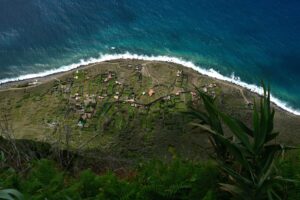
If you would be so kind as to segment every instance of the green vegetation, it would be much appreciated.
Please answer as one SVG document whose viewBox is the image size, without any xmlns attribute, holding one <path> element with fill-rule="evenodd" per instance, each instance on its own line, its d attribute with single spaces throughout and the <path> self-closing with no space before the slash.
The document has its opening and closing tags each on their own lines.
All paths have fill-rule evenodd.
<svg viewBox="0 0 300 200">
<path fill-rule="evenodd" d="M 280 154 L 292 147 L 284 147 L 283 145 L 274 143 L 274 141 L 280 132 L 273 132 L 275 111 L 271 108 L 270 95 L 270 89 L 264 88 L 264 94 L 260 101 L 260 104 L 254 103 L 253 120 L 253 129 L 248 128 L 244 123 L 218 110 L 214 103 L 214 99 L 208 95 L 199 90 L 198 91 L 204 103 L 207 112 L 198 111 L 194 109 L 192 114 L 202 121 L 195 125 L 200 127 L 208 132 L 211 136 L 211 142 L 216 154 L 216 158 L 224 175 L 226 183 L 220 183 L 220 189 L 230 193 L 236 199 L 254 200 L 263 199 L 281 199 L 279 193 L 285 181 L 292 181 L 282 177 L 276 168 L 276 162 Z M 230 131 L 231 135 L 226 135 L 222 125 L 226 125 Z"/>
<path fill-rule="evenodd" d="M 10 127 L 12 130 L 5 130 L 12 138 L 27 139 L 49 143 L 62 149 L 71 150 L 83 154 L 91 152 L 96 152 L 101 155 L 118 159 L 129 159 L 137 162 L 142 158 L 148 159 L 158 155 L 162 158 L 168 155 L 167 151 L 170 146 L 176 148 L 178 154 L 187 156 L 192 159 L 204 157 L 203 148 L 203 139 L 197 136 L 192 136 L 193 128 L 189 125 L 190 119 L 181 113 L 187 110 L 189 101 L 199 101 L 192 93 L 194 83 L 207 89 L 207 93 L 214 93 L 216 89 L 221 90 L 220 86 L 206 77 L 199 77 L 193 78 L 193 73 L 186 71 L 182 72 L 182 67 L 164 65 L 160 63 L 144 63 L 140 61 L 107 63 L 94 67 L 71 72 L 63 76 L 42 84 L 28 87 L 16 88 L 6 91 L 0 91 L 0 124 L 4 127 Z M 148 92 L 152 89 L 154 93 L 150 96 Z M 8 119 L 2 121 L 2 118 Z"/>
<path fill-rule="evenodd" d="M 181 66 L 153 62 L 135 61 L 111 61 L 69 73 L 39 85 L 20 84 L 7 91 L 0 91 L 0 184 L 0 199 L 15 199 L 22 198 L 17 191 L 23 194 L 24 199 L 63 199 L 67 200 L 88 199 L 203 199 L 207 200 L 218 199 L 300 199 L 300 154 L 298 150 L 284 151 L 290 149 L 277 143 L 299 144 L 297 137 L 300 131 L 299 117 L 293 116 L 276 108 L 276 116 L 271 108 L 269 91 L 266 91 L 260 102 L 252 104 L 249 100 L 257 96 L 236 86 L 202 76 Z M 186 115 L 191 107 L 191 115 Z"/>
<path fill-rule="evenodd" d="M 282 188 L 284 190 L 283 195 L 284 195 L 284 199 L 295 200 L 300 199 L 300 151 L 296 150 L 291 152 L 284 157 L 286 158 L 282 160 L 278 163 L 278 167 L 280 174 L 284 177 L 294 180 L 294 182 L 286 182 Z"/>
<path fill-rule="evenodd" d="M 168 163 L 164 163 L 160 161 L 150 161 L 141 165 L 134 170 L 129 171 L 118 176 L 111 171 L 101 175 L 97 175 L 90 170 L 85 170 L 75 177 L 66 172 L 62 172 L 52 161 L 46 160 L 40 160 L 33 163 L 30 167 L 30 171 L 25 174 L 18 173 L 10 168 L 0 172 L 0 186 L 5 187 L 14 187 L 23 193 L 25 199 L 35 200 L 50 199 L 56 200 L 65 199 L 145 199 L 204 199 L 215 199 L 215 192 L 218 176 L 218 171 L 215 164 L 210 162 L 204 163 L 195 163 L 184 161 L 179 159 L 175 159 Z"/>
<path fill-rule="evenodd" d="M 206 149 L 210 146 L 206 136 L 195 135 L 193 129 L 190 125 L 191 119 L 181 113 L 187 111 L 189 103 L 196 104 L 203 108 L 201 101 L 195 93 L 194 84 L 208 94 L 216 97 L 216 103 L 222 111 L 240 119 L 249 126 L 252 120 L 248 120 L 253 108 L 247 104 L 256 96 L 249 92 L 236 86 L 201 75 L 194 71 L 175 64 L 130 60 L 101 63 L 49 78 L 45 81 L 40 79 L 35 85 L 20 84 L 21 88 L 14 84 L 9 90 L 0 91 L 0 123 L 4 126 L 12 129 L 7 131 L 15 138 L 45 142 L 58 147 L 82 153 L 94 151 L 117 159 L 122 158 L 137 159 L 137 163 L 140 158 L 151 158 L 158 155 L 164 158 L 167 154 L 167 150 L 170 146 L 175 148 L 179 155 L 195 159 L 202 159 L 207 156 Z M 277 109 L 275 120 L 276 130 L 282 132 L 280 139 L 288 144 L 297 143 L 297 134 L 300 130 L 299 118 Z M 155 92 L 152 96 L 148 95 L 151 88 Z M 4 124 L 2 118 L 6 119 Z"/>
<path fill-rule="evenodd" d="M 130 170 L 109 172 L 98 175 L 87 169 L 73 176 L 69 171 L 65 171 L 52 161 L 43 159 L 28 164 L 29 171 L 22 172 L 9 168 L 0 170 L 0 187 L 5 188 L 15 188 L 22 192 L 25 200 L 36 200 L 51 199 L 55 200 L 82 199 L 160 199 L 203 199 L 207 200 L 222 199 L 231 199 L 226 193 L 219 191 L 219 187 L 218 183 L 224 181 L 224 174 L 220 174 L 217 163 L 211 161 L 199 162 L 185 161 L 181 159 L 175 158 L 169 162 L 164 162 L 156 160 L 146 162 Z M 284 198 L 282 199 L 297 200 L 300 196 L 300 151 L 290 152 L 286 159 L 279 161 L 278 170 L 282 176 L 296 180 L 295 182 L 285 182 L 277 190 Z M 5 199 L 1 194 L 0 198 Z M 11 190 L 6 190 L 6 192 L 11 192 Z M 7 198 L 10 199 L 19 199 L 17 198 Z M 20 194 L 15 192 L 12 194 Z M 245 199 L 244 197 L 237 199 Z"/>
<path fill-rule="evenodd" d="M 12 200 L 16 199 L 16 200 L 18 199 L 19 200 L 23 199 L 23 195 L 16 190 L 14 189 L 0 189 L 0 199 L 3 200 Z"/>
</svg>

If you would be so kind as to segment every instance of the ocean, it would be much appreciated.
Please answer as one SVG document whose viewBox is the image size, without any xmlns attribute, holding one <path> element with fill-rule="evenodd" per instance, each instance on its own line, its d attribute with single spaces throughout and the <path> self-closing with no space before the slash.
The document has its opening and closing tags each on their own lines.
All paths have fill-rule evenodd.
<svg viewBox="0 0 300 200">
<path fill-rule="evenodd" d="M 118 58 L 137 58 L 151 60 L 159 60 L 176 62 L 194 68 L 202 73 L 238 84 L 259 93 L 261 89 L 257 87 L 263 80 L 271 85 L 273 102 L 286 110 L 300 116 L 300 0 L 263 0 L 259 1 L 245 0 L 161 0 L 38 0 L 0 0 L 0 83 L 16 80 L 42 76 L 75 68 L 83 64 Z"/>
</svg>

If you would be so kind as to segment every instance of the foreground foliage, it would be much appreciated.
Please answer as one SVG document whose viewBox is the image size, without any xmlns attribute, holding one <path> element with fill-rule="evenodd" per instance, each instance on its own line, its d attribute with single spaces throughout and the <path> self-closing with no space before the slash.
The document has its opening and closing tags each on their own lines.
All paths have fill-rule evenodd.
<svg viewBox="0 0 300 200">
<path fill-rule="evenodd" d="M 300 151 L 298 150 L 292 152 L 285 156 L 285 159 L 280 162 L 279 165 L 279 169 L 281 173 L 284 177 L 287 177 L 294 180 L 294 182 L 286 182 L 283 188 L 282 186 L 283 191 L 284 189 L 284 195 L 285 199 L 294 200 L 300 199 Z"/>
<path fill-rule="evenodd" d="M 21 200 L 23 199 L 23 195 L 21 193 L 14 189 L 0 189 L 0 199 L 3 200 L 15 200 L 13 199 Z"/>
<path fill-rule="evenodd" d="M 254 103 L 253 120 L 252 128 L 247 127 L 244 123 L 218 110 L 214 102 L 216 100 L 198 89 L 199 95 L 202 99 L 207 112 L 193 110 L 192 114 L 202 121 L 195 125 L 200 127 L 205 130 L 211 135 L 210 139 L 216 154 L 216 159 L 219 163 L 226 179 L 224 183 L 220 183 L 220 189 L 231 194 L 233 198 L 238 199 L 256 200 L 261 199 L 281 199 L 280 191 L 285 181 L 289 181 L 281 176 L 276 167 L 276 162 L 279 155 L 289 148 L 282 145 L 274 143 L 274 139 L 280 134 L 273 130 L 274 124 L 274 117 L 275 111 L 271 108 L 270 95 L 270 89 L 264 88 L 264 93 L 260 100 L 260 104 Z M 231 135 L 226 135 L 223 127 L 225 124 L 230 131 Z"/>
<path fill-rule="evenodd" d="M 152 161 L 141 165 L 126 176 L 122 178 L 111 172 L 101 175 L 96 175 L 90 170 L 86 170 L 80 173 L 79 177 L 73 177 L 57 168 L 53 162 L 48 160 L 41 160 L 32 164 L 31 169 L 28 174 L 21 174 L 11 169 L 3 170 L 0 176 L 0 186 L 6 188 L 16 188 L 24 194 L 25 199 L 35 200 L 46 199 L 56 199 L 54 200 L 64 199 L 133 199 L 216 199 L 215 192 L 218 176 L 218 171 L 214 163 L 208 162 L 204 164 L 194 163 L 176 159 L 167 164 L 160 161 Z"/>
<path fill-rule="evenodd" d="M 142 164 L 135 170 L 128 172 L 126 176 L 118 176 L 114 173 L 110 172 L 101 175 L 97 175 L 90 170 L 82 171 L 79 176 L 74 177 L 57 167 L 55 163 L 49 160 L 43 160 L 37 161 L 31 164 L 29 172 L 24 174 L 11 169 L 0 170 L 0 187 L 5 188 L 15 188 L 24 194 L 24 199 L 36 200 L 49 199 L 61 200 L 80 199 L 163 199 L 202 199 L 206 200 L 221 199 L 231 199 L 225 194 L 219 192 L 217 187 L 220 180 L 219 171 L 215 163 L 209 162 L 202 164 L 183 161 L 179 159 L 174 159 L 171 163 L 167 164 L 157 160 Z M 295 182 L 287 182 L 279 189 L 284 199 L 293 200 L 300 199 L 300 151 L 296 151 L 288 154 L 285 159 L 278 163 L 278 169 L 283 176 L 296 180 Z M 22 199 L 20 193 L 11 193 L 12 190 L 0 191 L 0 199 Z M 3 192 L 9 192 L 9 198 L 2 197 Z"/>
</svg>

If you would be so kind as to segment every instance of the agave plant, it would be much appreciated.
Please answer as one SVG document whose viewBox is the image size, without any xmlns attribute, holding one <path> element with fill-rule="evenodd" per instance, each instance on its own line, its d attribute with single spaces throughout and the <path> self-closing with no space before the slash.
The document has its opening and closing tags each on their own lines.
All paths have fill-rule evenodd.
<svg viewBox="0 0 300 200">
<path fill-rule="evenodd" d="M 14 189 L 0 189 L 0 200 L 21 200 L 23 199 L 23 195 L 21 193 Z"/>
<path fill-rule="evenodd" d="M 255 102 L 253 113 L 253 124 L 251 129 L 240 121 L 218 110 L 215 104 L 214 99 L 201 91 L 197 89 L 199 95 L 203 101 L 206 112 L 202 112 L 195 109 L 191 112 L 196 118 L 201 120 L 201 122 L 193 125 L 200 127 L 210 134 L 210 140 L 214 148 L 216 155 L 216 159 L 220 164 L 220 166 L 226 178 L 226 183 L 220 183 L 220 189 L 230 193 L 236 199 L 256 200 L 263 199 L 281 199 L 277 190 L 283 181 L 290 181 L 279 176 L 275 166 L 275 162 L 279 154 L 292 147 L 286 147 L 280 144 L 275 144 L 274 139 L 280 134 L 273 131 L 274 125 L 274 117 L 275 111 L 271 108 L 270 97 L 270 86 L 267 90 L 263 84 L 264 93 L 260 100 L 259 104 Z M 229 135 L 224 133 L 223 126 L 227 126 L 230 131 Z"/>
</svg>

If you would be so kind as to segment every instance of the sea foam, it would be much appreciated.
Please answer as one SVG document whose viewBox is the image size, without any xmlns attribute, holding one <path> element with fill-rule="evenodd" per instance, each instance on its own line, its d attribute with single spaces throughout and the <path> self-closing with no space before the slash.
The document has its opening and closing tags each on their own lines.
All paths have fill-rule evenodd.
<svg viewBox="0 0 300 200">
<path fill-rule="evenodd" d="M 249 84 L 244 82 L 238 77 L 233 74 L 229 77 L 223 75 L 213 69 L 205 69 L 200 67 L 196 65 L 192 62 L 177 57 L 163 56 L 152 56 L 133 54 L 127 52 L 123 54 L 102 54 L 97 58 L 91 58 L 87 60 L 80 60 L 80 62 L 68 65 L 62 66 L 58 68 L 39 73 L 23 75 L 15 78 L 9 78 L 0 80 L 0 84 L 16 81 L 29 79 L 42 77 L 57 73 L 64 72 L 74 69 L 78 68 L 78 67 L 95 63 L 119 59 L 133 59 L 149 61 L 160 61 L 174 63 L 193 69 L 204 75 L 214 78 L 232 83 L 248 89 L 253 92 L 262 95 L 263 93 L 263 88 L 257 86 L 253 84 Z M 271 94 L 271 100 L 274 104 L 283 109 L 287 111 L 296 115 L 300 115 L 300 111 L 292 108 L 286 103 L 275 97 Z"/>
</svg>

